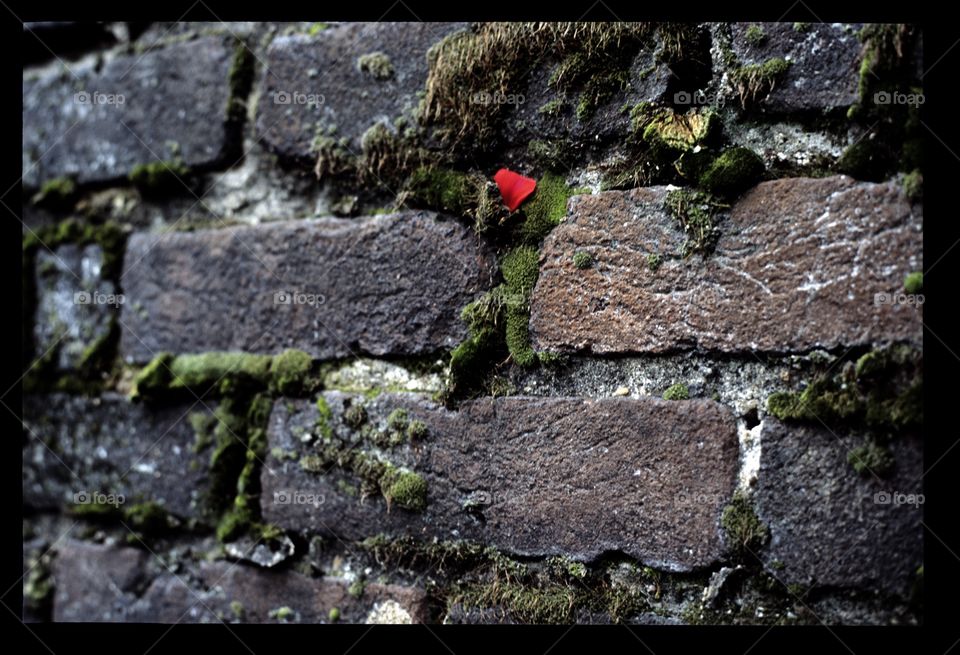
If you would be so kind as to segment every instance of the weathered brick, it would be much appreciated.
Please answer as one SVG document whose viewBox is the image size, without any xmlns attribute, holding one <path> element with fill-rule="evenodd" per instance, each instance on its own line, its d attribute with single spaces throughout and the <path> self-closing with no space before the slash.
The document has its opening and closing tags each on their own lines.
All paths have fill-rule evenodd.
<svg viewBox="0 0 960 655">
<path fill-rule="evenodd" d="M 313 142 L 317 133 L 346 139 L 348 147 L 356 153 L 360 152 L 362 134 L 377 122 L 384 122 L 392 128 L 394 119 L 402 115 L 410 116 L 419 102 L 417 92 L 424 90 L 428 69 L 426 53 L 431 46 L 447 35 L 467 25 L 460 23 L 426 23 L 383 22 L 338 24 L 311 36 L 299 35 L 278 37 L 271 44 L 266 57 L 268 72 L 263 79 L 258 110 L 257 129 L 268 148 L 285 157 L 296 159 L 314 158 Z M 383 53 L 388 59 L 393 73 L 381 79 L 360 67 L 359 58 L 374 53 Z"/>
<path fill-rule="evenodd" d="M 789 61 L 790 66 L 768 95 L 758 101 L 765 110 L 781 113 L 801 111 L 820 111 L 849 107 L 858 101 L 859 60 L 862 46 L 857 36 L 860 25 L 813 22 L 800 29 L 790 22 L 774 23 L 735 23 L 730 26 L 732 34 L 732 50 L 740 65 L 762 64 L 775 57 Z M 754 39 L 747 38 L 747 32 L 753 27 Z"/>
<path fill-rule="evenodd" d="M 159 351 L 182 353 L 222 350 L 277 353 L 286 348 L 299 348 L 319 358 L 345 357 L 352 354 L 395 355 L 421 354 L 455 346 L 466 334 L 458 315 L 461 307 L 490 285 L 493 258 L 463 224 L 425 212 L 403 212 L 366 218 L 306 220 L 185 233 L 134 234 L 129 241 L 122 281 L 127 301 L 122 316 L 121 349 L 128 361 L 146 361 Z"/>
<path fill-rule="evenodd" d="M 229 73 L 235 46 L 229 38 L 205 37 L 138 54 L 120 55 L 108 60 L 99 72 L 93 63 L 72 65 L 69 71 L 48 73 L 23 79 L 23 184 L 34 188 L 53 178 L 71 177 L 80 182 L 100 182 L 126 177 L 135 165 L 178 158 L 189 167 L 211 166 L 221 160 L 229 136 L 226 124 L 229 95 Z"/>
<path fill-rule="evenodd" d="M 428 484 L 426 509 L 422 512 L 387 506 L 379 494 L 364 498 L 343 491 L 360 483 L 357 478 L 330 463 L 323 475 L 304 470 L 298 460 L 317 451 L 311 436 L 324 431 L 315 426 L 319 413 L 313 402 L 280 400 L 274 406 L 268 429 L 271 451 L 261 475 L 263 519 L 287 528 L 358 539 L 378 533 L 481 541 L 514 553 L 531 556 L 561 554 L 584 560 L 615 549 L 652 565 L 678 571 L 709 565 L 723 553 L 717 518 L 733 492 L 737 465 L 737 440 L 733 415 L 713 401 L 668 402 L 657 399 L 498 398 L 466 402 L 454 413 L 412 394 L 384 394 L 365 403 L 369 424 L 383 429 L 393 408 L 406 408 L 410 420 L 423 420 L 428 435 L 410 445 L 382 452 L 381 456 L 422 476 Z M 331 424 L 335 438 L 355 448 L 371 449 L 339 419 L 347 403 L 364 403 L 363 397 L 328 391 L 324 396 L 336 417 Z"/>
<path fill-rule="evenodd" d="M 912 591 L 918 567 L 923 563 L 922 494 L 923 457 L 921 441 L 914 436 L 901 435 L 889 446 L 895 462 L 893 472 L 883 479 L 871 474 L 858 475 L 847 460 L 849 450 L 864 443 L 862 438 L 837 434 L 820 426 L 786 425 L 772 418 L 764 420 L 757 494 L 757 516 L 769 526 L 770 542 L 760 553 L 771 572 L 785 584 L 866 589 L 908 597 Z"/>
<path fill-rule="evenodd" d="M 55 368 L 62 370 L 77 369 L 84 363 L 85 355 L 110 334 L 112 318 L 118 314 L 122 299 L 114 284 L 101 276 L 103 254 L 99 245 L 80 246 L 66 243 L 52 252 L 42 248 L 37 251 L 35 285 L 37 297 L 34 319 L 34 348 L 36 356 L 54 356 Z"/>
<path fill-rule="evenodd" d="M 221 561 L 185 561 L 175 574 L 147 551 L 68 540 L 59 546 L 54 568 L 56 586 L 53 617 L 56 622 L 94 622 L 201 623 L 228 622 L 265 623 L 270 622 L 327 623 L 331 609 L 338 608 L 340 622 L 361 623 L 387 617 L 400 622 L 423 622 L 429 618 L 425 592 L 416 587 L 368 583 L 359 599 L 351 595 L 346 580 L 308 577 L 290 570 L 270 572 Z M 292 611 L 291 616 L 278 618 L 270 613 L 285 607 Z M 395 611 L 390 614 L 380 611 L 385 607 Z"/>
<path fill-rule="evenodd" d="M 685 348 L 731 352 L 784 352 L 898 341 L 922 344 L 921 306 L 888 302 L 902 290 L 906 274 L 922 269 L 921 207 L 909 203 L 897 183 L 860 183 L 844 176 L 821 179 L 792 178 L 761 183 L 734 205 L 728 218 L 719 223 L 720 236 L 713 254 L 679 257 L 685 235 L 664 206 L 667 187 L 614 191 L 570 199 L 567 219 L 545 240 L 539 278 L 531 302 L 531 330 L 535 346 L 545 350 L 605 352 L 663 352 Z M 586 270 L 576 269 L 571 256 L 580 249 L 593 255 L 594 266 Z M 652 271 L 647 258 L 661 254 L 663 265 Z"/>
<path fill-rule="evenodd" d="M 170 512 L 181 517 L 196 517 L 202 514 L 202 495 L 207 487 L 207 456 L 193 453 L 195 435 L 186 415 L 191 411 L 205 412 L 203 405 L 154 408 L 132 403 L 118 394 L 106 394 L 100 398 L 53 394 L 45 396 L 28 396 L 24 398 L 23 492 L 25 505 L 33 508 L 56 509 L 76 503 L 74 495 L 86 491 L 88 504 L 94 493 L 124 495 L 127 505 L 146 499 L 160 503 Z"/>
</svg>

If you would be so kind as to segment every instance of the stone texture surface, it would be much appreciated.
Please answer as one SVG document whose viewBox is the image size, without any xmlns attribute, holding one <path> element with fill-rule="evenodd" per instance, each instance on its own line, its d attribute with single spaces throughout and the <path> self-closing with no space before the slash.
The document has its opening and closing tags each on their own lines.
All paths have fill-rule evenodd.
<svg viewBox="0 0 960 655">
<path fill-rule="evenodd" d="M 762 448 L 756 501 L 759 518 L 770 527 L 770 542 L 760 553 L 771 573 L 786 584 L 867 589 L 908 597 L 916 579 L 916 571 L 923 562 L 923 504 L 905 502 L 909 495 L 922 496 L 923 455 L 920 439 L 906 435 L 899 436 L 890 447 L 896 463 L 893 472 L 887 479 L 858 475 L 847 461 L 847 452 L 863 443 L 863 438 L 841 436 L 817 426 L 786 425 L 770 417 L 764 421 L 761 437 Z"/>
<path fill-rule="evenodd" d="M 219 350 L 277 353 L 286 348 L 299 348 L 321 359 L 363 354 L 386 355 L 422 354 L 454 346 L 466 335 L 458 311 L 489 286 L 494 259 L 463 224 L 426 212 L 403 212 L 359 219 L 317 219 L 186 233 L 134 234 L 128 242 L 123 283 L 129 310 L 122 315 L 121 350 L 128 361 L 147 361 L 159 351 L 183 353 Z"/>
<path fill-rule="evenodd" d="M 281 400 L 275 403 L 268 430 L 271 451 L 261 475 L 263 518 L 286 528 L 359 539 L 380 532 L 429 538 L 478 540 L 521 555 L 565 555 L 586 561 L 609 551 L 622 551 L 648 564 L 672 570 L 688 570 L 709 565 L 723 553 L 717 518 L 733 492 L 737 465 L 737 437 L 732 413 L 710 400 L 671 402 L 655 399 L 504 398 L 470 401 L 454 413 L 412 394 L 384 394 L 365 404 L 371 424 L 383 426 L 390 411 L 400 406 L 427 425 L 428 436 L 420 443 L 381 453 L 381 457 L 420 473 L 428 483 L 427 506 L 423 513 L 387 506 L 379 496 L 361 499 L 342 492 L 343 483 L 356 484 L 359 480 L 335 467 L 321 475 L 303 470 L 298 461 L 314 449 L 309 436 L 316 428 L 317 411 L 314 402 Z M 327 391 L 324 396 L 339 417 L 346 402 L 363 402 L 363 397 Z M 356 448 L 369 448 L 337 418 L 333 419 L 340 439 Z M 295 494 L 312 494 L 312 503 L 291 502 Z"/>
<path fill-rule="evenodd" d="M 227 145 L 228 132 L 225 125 L 229 94 L 228 76 L 234 52 L 234 41 L 223 37 L 205 37 L 138 54 L 120 55 L 108 60 L 98 72 L 93 63 L 74 64 L 69 71 L 49 72 L 23 79 L 23 181 L 27 187 L 37 187 L 47 180 L 68 175 L 81 183 L 113 180 L 126 177 L 135 165 L 179 157 L 189 167 L 208 167 L 219 162 Z"/>
<path fill-rule="evenodd" d="M 258 107 L 257 131 L 268 148 L 282 156 L 293 159 L 313 159 L 312 145 L 317 131 L 347 140 L 349 150 L 360 153 L 360 138 L 367 129 L 380 121 L 391 127 L 398 116 L 411 114 L 418 102 L 417 92 L 424 88 L 428 70 L 426 53 L 431 46 L 448 34 L 466 27 L 465 23 L 402 22 L 346 23 L 334 25 L 313 36 L 299 35 L 277 37 L 266 53 L 266 65 L 270 72 L 264 76 Z M 372 53 L 386 54 L 393 69 L 393 75 L 387 79 L 379 79 L 360 69 L 358 58 Z"/>
<path fill-rule="evenodd" d="M 665 208 L 666 186 L 573 197 L 568 204 L 568 218 L 545 240 L 539 277 L 531 302 L 531 331 L 536 348 L 565 351 L 582 350 L 595 353 L 662 352 L 688 348 L 728 352 L 787 352 L 901 341 L 922 345 L 922 306 L 877 301 L 877 293 L 888 299 L 902 291 L 905 274 L 922 269 L 922 208 L 909 204 L 896 181 L 878 184 L 856 182 L 845 175 L 820 179 L 794 178 L 761 183 L 741 198 L 719 224 L 720 236 L 714 252 L 705 258 L 695 254 L 685 259 L 677 257 L 685 237 Z M 595 263 L 591 269 L 578 270 L 571 259 L 577 249 L 591 253 Z M 660 253 L 664 263 L 655 271 L 649 270 L 647 255 Z"/>
<path fill-rule="evenodd" d="M 265 623 L 328 623 L 330 609 L 338 608 L 342 622 L 362 623 L 386 604 L 391 604 L 397 621 L 420 622 L 429 619 L 425 593 L 414 587 L 368 583 L 360 597 L 350 595 L 346 581 L 332 578 L 311 578 L 292 571 L 265 571 L 223 561 L 182 561 L 177 573 L 168 569 L 145 550 L 67 540 L 59 546 L 54 568 L 55 593 L 52 620 L 59 622 L 213 623 L 224 622 Z M 276 618 L 276 610 L 286 607 L 292 611 L 288 618 Z"/>
<path fill-rule="evenodd" d="M 790 68 L 772 91 L 759 105 L 766 110 L 781 113 L 804 111 L 818 111 L 849 107 L 858 101 L 859 60 L 862 45 L 857 36 L 861 24 L 828 24 L 815 21 L 808 24 L 806 31 L 797 30 L 791 22 L 769 23 L 736 23 L 731 25 L 733 52 L 741 64 L 760 64 L 772 58 L 782 58 L 791 63 Z M 752 44 L 744 37 L 752 25 L 757 25 L 766 37 L 760 45 Z"/>
<path fill-rule="evenodd" d="M 201 513 L 200 501 L 207 484 L 207 453 L 195 454 L 192 449 L 195 437 L 187 417 L 190 412 L 207 412 L 203 405 L 154 408 L 132 403 L 118 394 L 106 394 L 98 398 L 53 394 L 24 397 L 23 490 L 25 506 L 37 509 L 59 509 L 75 503 L 75 494 L 86 492 L 87 502 L 91 502 L 94 493 L 124 495 L 127 504 L 149 499 L 159 503 L 179 517 L 198 517 Z"/>
<path fill-rule="evenodd" d="M 34 324 L 34 350 L 37 357 L 48 353 L 55 355 L 56 369 L 65 370 L 80 368 L 86 350 L 109 334 L 112 317 L 119 314 L 121 299 L 112 281 L 101 278 L 102 252 L 100 246 L 65 244 L 52 252 L 42 248 L 37 251 L 35 284 L 37 301 Z"/>
</svg>

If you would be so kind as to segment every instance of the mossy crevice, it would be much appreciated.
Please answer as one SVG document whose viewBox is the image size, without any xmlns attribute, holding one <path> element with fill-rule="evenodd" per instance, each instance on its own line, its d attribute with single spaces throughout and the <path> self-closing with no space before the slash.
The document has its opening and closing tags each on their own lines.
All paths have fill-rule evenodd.
<svg viewBox="0 0 960 655">
<path fill-rule="evenodd" d="M 310 355 L 302 351 L 290 349 L 273 356 L 236 352 L 217 351 L 197 354 L 172 355 L 168 353 L 160 353 L 136 374 L 132 391 L 133 398 L 165 397 L 195 394 L 211 394 L 215 396 L 228 396 L 259 391 L 268 391 L 285 395 L 306 395 L 319 388 L 322 384 L 318 366 Z"/>
<path fill-rule="evenodd" d="M 449 35 L 428 51 L 429 70 L 425 96 L 418 111 L 421 123 L 432 127 L 441 144 L 454 147 L 463 153 L 478 152 L 492 147 L 497 141 L 501 122 L 506 114 L 506 104 L 475 102 L 478 94 L 505 96 L 515 91 L 526 70 L 540 62 L 560 61 L 549 82 L 551 87 L 565 93 L 578 92 L 578 116 L 583 120 L 627 83 L 626 71 L 633 54 L 650 41 L 656 25 L 649 23 L 511 23 L 490 22 Z"/>
<path fill-rule="evenodd" d="M 769 537 L 769 530 L 758 518 L 748 495 L 739 489 L 734 495 L 730 504 L 725 507 L 721 515 L 721 525 L 725 533 L 728 546 L 740 557 L 748 555 L 756 556 L 757 551 L 766 543 Z"/>
<path fill-rule="evenodd" d="M 893 435 L 922 426 L 923 418 L 922 375 L 922 354 L 909 346 L 899 345 L 865 353 L 854 363 L 850 362 L 837 373 L 817 376 L 802 392 L 777 392 L 768 397 L 767 410 L 779 420 L 823 423 L 831 426 L 852 428 L 865 427 L 883 434 Z"/>
</svg>

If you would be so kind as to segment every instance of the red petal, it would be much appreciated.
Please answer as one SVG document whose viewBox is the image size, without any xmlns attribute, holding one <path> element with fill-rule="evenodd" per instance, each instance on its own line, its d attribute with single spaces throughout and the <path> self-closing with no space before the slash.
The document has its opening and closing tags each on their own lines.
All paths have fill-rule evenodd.
<svg viewBox="0 0 960 655">
<path fill-rule="evenodd" d="M 511 211 L 515 211 L 520 205 L 526 199 L 533 193 L 536 187 L 536 180 L 523 176 L 504 168 L 499 170 L 495 175 L 494 179 L 498 186 L 502 197 L 505 204 Z"/>
</svg>

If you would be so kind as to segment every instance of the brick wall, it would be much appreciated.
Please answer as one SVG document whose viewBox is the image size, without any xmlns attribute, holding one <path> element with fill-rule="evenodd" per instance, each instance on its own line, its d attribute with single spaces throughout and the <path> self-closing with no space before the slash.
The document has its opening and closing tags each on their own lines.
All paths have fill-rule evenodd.
<svg viewBox="0 0 960 655">
<path fill-rule="evenodd" d="M 922 142 L 919 131 L 921 33 L 908 25 L 779 24 L 68 24 L 31 26 L 56 54 L 33 52 L 23 74 L 23 378 L 24 617 L 34 621 L 232 622 L 538 622 L 912 624 L 922 621 Z M 537 180 L 536 191 L 515 212 L 505 208 L 492 176 L 503 166 Z"/>
</svg>

